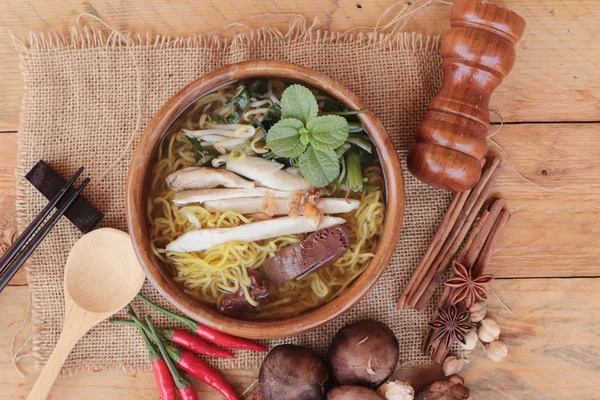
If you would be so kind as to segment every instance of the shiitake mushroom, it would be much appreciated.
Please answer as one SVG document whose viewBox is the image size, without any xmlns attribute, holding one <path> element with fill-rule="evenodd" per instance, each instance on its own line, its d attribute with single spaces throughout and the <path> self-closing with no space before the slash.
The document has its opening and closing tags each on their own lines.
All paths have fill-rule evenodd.
<svg viewBox="0 0 600 400">
<path fill-rule="evenodd" d="M 399 344 L 391 329 L 386 325 L 380 322 L 372 320 L 362 320 L 345 327 L 338 332 L 334 338 L 328 352 L 328 359 L 335 379 L 342 385 L 358 385 L 370 387 L 375 387 L 387 379 L 395 370 L 399 357 Z"/>
<path fill-rule="evenodd" d="M 385 400 L 385 398 L 378 393 L 370 389 L 364 387 L 352 385 L 345 385 L 334 388 L 327 393 L 327 400 Z"/>
<path fill-rule="evenodd" d="M 261 365 L 259 376 L 259 383 L 261 392 L 265 400 L 320 400 L 325 399 L 325 385 L 329 376 L 328 368 L 318 355 L 308 348 L 289 344 L 274 347 L 268 354 Z"/>
</svg>

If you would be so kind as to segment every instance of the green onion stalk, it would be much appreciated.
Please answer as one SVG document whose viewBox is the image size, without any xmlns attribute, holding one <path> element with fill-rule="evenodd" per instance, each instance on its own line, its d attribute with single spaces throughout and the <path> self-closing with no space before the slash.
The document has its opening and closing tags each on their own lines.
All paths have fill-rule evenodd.
<svg viewBox="0 0 600 400">
<path fill-rule="evenodd" d="M 363 191 L 363 179 L 361 163 L 361 156 L 359 151 L 354 150 L 347 152 L 346 157 L 347 182 L 347 186 L 350 191 L 355 192 L 359 192 Z"/>
</svg>

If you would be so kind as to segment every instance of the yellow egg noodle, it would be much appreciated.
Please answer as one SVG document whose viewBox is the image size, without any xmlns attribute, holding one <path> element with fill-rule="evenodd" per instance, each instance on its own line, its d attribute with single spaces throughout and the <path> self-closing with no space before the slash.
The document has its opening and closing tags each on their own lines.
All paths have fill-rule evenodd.
<svg viewBox="0 0 600 400">
<path fill-rule="evenodd" d="M 176 281 L 183 286 L 188 294 L 206 303 L 217 305 L 224 292 L 234 292 L 241 287 L 251 305 L 258 305 L 249 295 L 247 288 L 250 283 L 248 272 L 260 267 L 267 257 L 274 256 L 277 251 L 289 245 L 303 240 L 306 235 L 289 235 L 256 242 L 231 242 L 216 246 L 204 251 L 191 253 L 165 251 L 166 245 L 187 231 L 199 228 L 218 228 L 233 227 L 255 221 L 252 217 L 231 211 L 221 212 L 210 212 L 200 205 L 176 206 L 172 201 L 174 193 L 165 182 L 166 176 L 179 169 L 197 165 L 195 156 L 197 152 L 179 128 L 198 129 L 209 123 L 211 114 L 226 115 L 224 104 L 244 87 L 231 85 L 200 99 L 182 122 L 166 135 L 158 151 L 157 162 L 154 167 L 147 212 L 151 228 L 151 240 L 154 253 L 171 268 L 171 273 Z M 351 246 L 332 266 L 309 274 L 301 279 L 288 282 L 278 287 L 268 284 L 269 296 L 261 301 L 260 309 L 246 316 L 251 318 L 270 319 L 294 316 L 328 302 L 339 295 L 364 271 L 374 254 L 383 226 L 385 207 L 382 191 L 376 190 L 371 192 L 349 193 L 350 197 L 360 199 L 361 203 L 358 209 L 342 216 L 351 232 Z M 254 118 L 261 119 L 267 107 L 279 101 L 273 91 L 280 93 L 283 89 L 279 83 L 270 83 L 265 100 L 254 99 L 246 113 L 250 119 Z M 381 169 L 375 165 L 365 169 L 364 174 L 369 184 L 382 188 L 384 184 Z"/>
</svg>

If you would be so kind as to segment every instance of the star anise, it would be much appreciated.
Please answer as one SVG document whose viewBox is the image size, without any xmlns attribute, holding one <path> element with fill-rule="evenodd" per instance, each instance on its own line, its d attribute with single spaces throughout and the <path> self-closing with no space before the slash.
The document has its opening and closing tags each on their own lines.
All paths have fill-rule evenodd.
<svg viewBox="0 0 600 400">
<path fill-rule="evenodd" d="M 473 328 L 469 321 L 469 314 L 468 310 L 461 312 L 453 305 L 446 309 L 438 309 L 438 314 L 437 318 L 431 321 L 428 325 L 436 330 L 434 340 L 439 340 L 445 344 L 446 348 L 450 348 L 455 339 L 466 345 L 465 335 L 469 333 Z"/>
<path fill-rule="evenodd" d="M 452 304 L 457 304 L 464 300 L 467 309 L 477 301 L 484 301 L 488 298 L 486 290 L 483 285 L 490 283 L 494 278 L 492 275 L 482 275 L 473 279 L 470 270 L 458 262 L 454 260 L 453 265 L 454 276 L 446 281 L 445 285 L 454 288 L 452 300 Z"/>
</svg>

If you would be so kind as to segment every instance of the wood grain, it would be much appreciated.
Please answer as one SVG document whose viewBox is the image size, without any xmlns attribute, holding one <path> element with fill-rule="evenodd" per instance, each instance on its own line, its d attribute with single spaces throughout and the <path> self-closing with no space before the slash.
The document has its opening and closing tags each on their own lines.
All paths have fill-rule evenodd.
<svg viewBox="0 0 600 400">
<path fill-rule="evenodd" d="M 568 188 L 554 192 L 545 192 L 520 178 L 514 170 L 508 157 L 494 144 L 489 148 L 502 158 L 506 166 L 495 187 L 496 193 L 506 199 L 506 207 L 512 212 L 512 216 L 496 248 L 487 271 L 499 277 L 539 277 L 600 276 L 600 247 L 600 225 L 598 217 L 600 196 L 600 124 L 521 124 L 504 126 L 492 139 L 507 150 L 517 170 L 530 180 L 548 190 L 570 185 L 579 185 L 583 188 Z"/>
<path fill-rule="evenodd" d="M 17 135 L 13 132 L 0 132 L 0 253 L 4 254 L 5 250 L 9 247 L 17 232 L 16 218 L 15 175 L 15 171 L 17 160 Z M 11 285 L 23 285 L 27 283 L 23 268 L 10 282 Z"/>
<path fill-rule="evenodd" d="M 476 356 L 464 375 L 476 399 L 597 399 L 600 364 L 599 337 L 600 303 L 596 301 L 600 279 L 524 279 L 498 280 L 493 284 L 496 291 L 512 310 L 512 315 L 496 303 L 491 311 L 501 324 L 510 352 L 507 362 L 496 364 Z M 248 0 L 202 1 L 180 0 L 169 2 L 157 0 L 3 0 L 0 7 L 0 131 L 16 131 L 22 92 L 22 82 L 9 30 L 22 39 L 30 29 L 41 30 L 64 29 L 73 24 L 82 11 L 97 15 L 119 30 L 180 35 L 215 31 L 232 22 L 242 22 L 253 27 L 268 25 L 285 29 L 292 16 L 257 15 L 268 13 L 304 14 L 310 21 L 317 16 L 322 27 L 340 32 L 358 26 L 374 26 L 381 15 L 396 0 Z M 598 65 L 600 61 L 600 0 L 499 0 L 495 3 L 514 10 L 527 20 L 527 30 L 517 49 L 517 60 L 513 70 L 492 97 L 490 108 L 499 111 L 506 122 L 565 121 L 600 121 L 600 84 Z M 514 214 L 497 248 L 488 271 L 502 277 L 600 276 L 599 187 L 570 189 L 554 193 L 543 192 L 521 180 L 499 149 L 491 144 L 490 149 L 501 156 L 508 165 L 496 188 Z M 583 124 L 525 124 L 505 125 L 493 139 L 509 151 L 518 170 L 529 179 L 546 187 L 600 183 L 600 123 Z M 151 373 L 99 371 L 85 372 L 57 381 L 51 399 L 79 399 L 84 392 L 86 399 L 155 399 L 157 395 Z M 28 308 L 28 290 L 26 286 L 8 286 L 0 296 L 0 331 L 6 334 L 0 344 L 0 398 L 12 399 L 25 398 L 37 374 L 29 357 L 20 362 L 29 376 L 22 380 L 16 373 L 8 356 L 11 337 L 23 320 Z M 0 133 L 0 211 L 0 225 L 3 235 L 15 229 L 14 212 L 14 167 L 16 163 L 16 133 Z M 438 4 L 421 10 L 407 25 L 405 29 L 433 34 L 442 33 L 448 26 L 449 7 Z M 429 367 L 404 366 L 397 373 L 422 384 L 436 379 L 440 372 Z M 228 378 L 240 393 L 255 380 L 256 371 L 226 371 Z M 195 382 L 203 399 L 219 399 L 211 389 Z M 32 327 L 28 324 L 18 338 L 18 345 L 29 336 Z M 22 272 L 11 283 L 15 285 L 26 285 Z M 244 31 L 241 26 L 232 26 L 224 34 Z M 387 23 L 395 13 L 393 9 L 382 21 Z"/>
<path fill-rule="evenodd" d="M 18 38 L 24 38 L 29 28 L 36 30 L 64 29 L 75 24 L 78 14 L 87 12 L 100 17 L 113 27 L 122 31 L 148 32 L 172 35 L 186 35 L 216 31 L 229 24 L 239 22 L 252 27 L 273 26 L 285 29 L 293 15 L 277 16 L 264 14 L 303 14 L 309 21 L 317 17 L 322 28 L 341 31 L 361 26 L 373 27 L 386 9 L 395 3 L 399 4 L 382 19 L 384 23 L 390 21 L 404 3 L 393 0 L 250 0 L 203 1 L 179 0 L 171 3 L 158 0 L 52 0 L 23 1 L 19 0 L 4 0 L 0 5 L 0 80 L 3 84 L 0 90 L 0 130 L 16 130 L 22 87 L 16 55 L 8 32 L 9 28 Z M 600 121 L 600 83 L 598 68 L 600 61 L 600 41 L 596 40 L 600 32 L 600 0 L 499 0 L 494 2 L 513 10 L 526 19 L 527 27 L 524 37 L 517 47 L 517 59 L 514 69 L 492 96 L 490 108 L 499 112 L 506 121 Z M 418 11 L 404 28 L 407 30 L 439 35 L 448 28 L 449 6 L 442 4 L 436 4 Z M 244 31 L 243 27 L 236 25 L 225 30 L 226 34 Z M 417 0 L 413 9 L 419 8 L 425 0 Z M 100 27 L 99 23 L 89 22 L 93 26 Z"/>
<path fill-rule="evenodd" d="M 508 346 L 510 355 L 502 362 L 498 363 L 488 360 L 480 346 L 472 353 L 470 362 L 462 374 L 475 399 L 498 400 L 523 400 L 598 399 L 597 384 L 600 374 L 600 354 L 598 328 L 600 317 L 600 302 L 589 301 L 600 287 L 600 279 L 537 279 L 519 280 L 498 280 L 493 283 L 495 295 L 490 296 L 488 316 L 496 319 L 502 329 L 500 337 Z M 404 367 L 398 373 L 398 377 L 413 377 L 421 385 L 439 378 L 439 367 L 429 366 L 416 371 L 414 367 Z M 429 379 L 423 379 L 424 376 L 433 376 Z M 503 305 L 497 300 L 502 299 Z"/>
<path fill-rule="evenodd" d="M 116 399 L 125 400 L 158 399 L 158 395 L 153 377 L 151 372 L 144 372 L 104 371 L 100 368 L 93 371 L 83 371 L 75 375 L 59 379 L 55 382 L 49 400 L 75 400 L 84 398 L 88 400 L 99 400 Z M 18 375 L 9 358 L 11 337 L 23 320 L 27 312 L 28 296 L 28 287 L 12 287 L 8 286 L 0 297 L 0 309 L 2 313 L 0 320 L 0 330 L 8 334 L 0 342 L 0 377 L 0 399 L 24 399 L 32 387 L 39 372 L 33 366 L 31 357 L 27 357 L 21 360 L 20 364 L 27 377 L 23 378 Z M 234 388 L 241 394 L 256 378 L 257 371 L 253 370 L 244 371 L 237 370 L 224 373 Z M 214 400 L 223 398 L 215 393 L 213 389 L 193 379 L 194 384 L 203 400 Z M 18 346 L 26 340 L 31 330 L 29 322 L 17 338 Z"/>
<path fill-rule="evenodd" d="M 507 156 L 494 144 L 489 148 L 506 162 L 506 167 L 495 188 L 495 193 L 503 196 L 513 214 L 492 258 L 489 272 L 499 277 L 541 277 L 600 276 L 600 265 L 597 261 L 600 257 L 600 232 L 597 216 L 600 210 L 600 124 L 518 124 L 504 126 L 492 139 L 506 149 L 511 156 L 516 168 L 528 179 L 548 189 L 569 185 L 597 185 L 597 187 L 565 189 L 557 192 L 544 192 L 523 180 L 515 173 Z M 15 230 L 14 219 L 14 175 L 13 169 L 16 162 L 16 133 L 2 133 L 0 151 L 0 193 L 9 194 L 0 206 L 0 224 Z M 25 284 L 23 272 L 14 279 L 12 284 Z M 496 131 L 499 127 L 491 127 L 490 132 Z"/>
<path fill-rule="evenodd" d="M 505 361 L 497 363 L 487 360 L 480 350 L 475 352 L 463 375 L 475 399 L 498 400 L 529 399 L 533 400 L 596 399 L 597 383 L 600 378 L 600 353 L 598 332 L 600 328 L 600 303 L 588 300 L 600 292 L 600 279 L 575 279 L 560 279 L 496 280 L 493 285 L 494 291 L 511 310 L 511 313 L 491 295 L 489 315 L 498 320 L 502 330 L 501 337 L 509 346 L 509 355 Z M 83 373 L 57 380 L 50 399 L 79 399 L 82 392 L 86 394 L 86 399 L 157 399 L 151 372 L 123 372 L 99 371 Z M 25 394 L 32 385 L 37 373 L 26 358 L 21 363 L 29 376 L 24 379 L 19 377 L 6 356 L 0 357 L 0 388 L 1 398 L 16 399 Z M 25 316 L 28 292 L 26 287 L 8 287 L 0 299 L 0 305 L 4 318 L 0 319 L 1 332 L 14 332 Z M 419 387 L 440 377 L 439 366 L 419 367 L 406 365 L 402 367 L 394 376 L 408 379 Z M 255 379 L 257 370 L 242 371 L 225 371 L 226 375 L 238 392 L 243 392 Z M 194 381 L 203 400 L 220 399 L 211 389 Z M 8 354 L 10 340 L 2 340 L 0 344 L 0 354 Z"/>
</svg>

